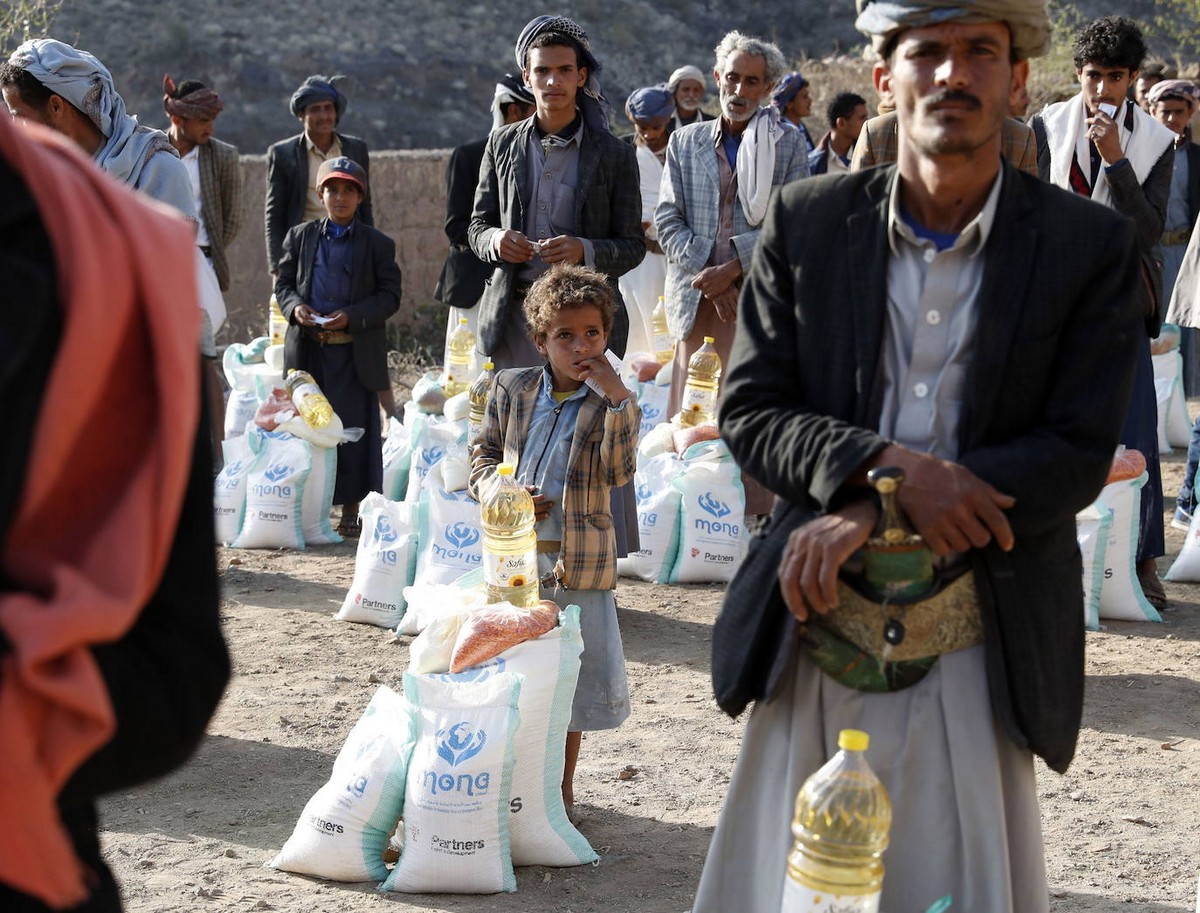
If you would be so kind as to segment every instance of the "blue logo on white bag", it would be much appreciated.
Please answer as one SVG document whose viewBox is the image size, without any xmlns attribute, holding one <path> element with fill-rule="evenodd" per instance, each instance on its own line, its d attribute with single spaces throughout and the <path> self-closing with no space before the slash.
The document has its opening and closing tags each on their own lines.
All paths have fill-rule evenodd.
<svg viewBox="0 0 1200 913">
<path fill-rule="evenodd" d="M 373 542 L 377 544 L 385 545 L 393 543 L 398 539 L 399 535 L 386 516 L 380 516 L 376 521 L 373 538 Z"/>
<path fill-rule="evenodd" d="M 276 482 L 286 477 L 292 473 L 292 468 L 286 464 L 278 463 L 267 469 L 264 473 L 265 478 L 272 483 Z"/>
<path fill-rule="evenodd" d="M 439 730 L 436 735 L 436 749 L 439 756 L 454 767 L 472 758 L 481 752 L 487 741 L 487 734 L 482 730 L 475 729 L 467 720 L 446 729 Z"/>
<path fill-rule="evenodd" d="M 662 409 L 651 404 L 647 404 L 642 407 L 643 419 L 652 421 L 658 418 L 662 413 Z"/>
<path fill-rule="evenodd" d="M 235 461 L 235 462 L 228 464 L 224 467 L 223 474 L 229 476 L 233 476 L 241 473 L 245 464 L 241 461 Z"/>
<path fill-rule="evenodd" d="M 636 485 L 635 493 L 637 502 L 641 504 L 651 499 L 653 493 L 649 485 L 642 483 Z"/>
<path fill-rule="evenodd" d="M 442 459 L 445 453 L 444 448 L 435 446 L 421 449 L 421 459 L 423 464 L 428 468 L 432 467 Z"/>
<path fill-rule="evenodd" d="M 461 550 L 469 548 L 478 542 L 481 535 L 479 530 L 460 521 L 445 527 L 445 537 L 452 545 Z"/>
<path fill-rule="evenodd" d="M 731 508 L 725 503 L 714 497 L 712 492 L 707 492 L 698 498 L 697 502 L 700 508 L 714 517 L 720 519 L 732 513 Z"/>
<path fill-rule="evenodd" d="M 347 790 L 357 797 L 362 799 L 369 781 L 366 776 L 358 776 L 347 785 Z"/>
</svg>

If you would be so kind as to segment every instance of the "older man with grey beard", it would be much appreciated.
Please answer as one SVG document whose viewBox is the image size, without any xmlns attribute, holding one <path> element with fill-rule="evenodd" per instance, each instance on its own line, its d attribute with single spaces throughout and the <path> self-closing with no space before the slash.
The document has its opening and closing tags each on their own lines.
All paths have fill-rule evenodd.
<svg viewBox="0 0 1200 913">
<path fill-rule="evenodd" d="M 807 152 L 799 134 L 770 103 L 772 88 L 787 68 L 782 54 L 774 44 L 733 31 L 727 34 L 716 47 L 714 76 L 719 89 L 721 115 L 717 120 L 680 127 L 671 134 L 655 224 L 667 262 L 666 298 L 669 329 L 677 344 L 670 402 L 671 415 L 680 409 L 688 360 L 707 337 L 713 337 L 723 363 L 728 363 L 736 326 L 738 295 L 744 270 L 748 269 L 772 188 L 808 175 Z M 747 515 L 764 514 L 770 509 L 770 494 L 756 485 L 747 488 Z"/>
</svg>

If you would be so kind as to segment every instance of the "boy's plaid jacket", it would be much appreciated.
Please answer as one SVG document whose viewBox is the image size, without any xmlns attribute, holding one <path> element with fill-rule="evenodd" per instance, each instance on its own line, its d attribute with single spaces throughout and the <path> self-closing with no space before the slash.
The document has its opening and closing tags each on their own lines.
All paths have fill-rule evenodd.
<svg viewBox="0 0 1200 913">
<path fill-rule="evenodd" d="M 616 544 L 610 505 L 610 488 L 623 485 L 634 476 L 640 411 L 631 395 L 622 410 L 609 410 L 604 399 L 590 388 L 579 410 L 570 451 L 563 500 L 564 525 L 561 555 L 554 572 L 563 586 L 572 589 L 614 589 L 617 582 Z M 518 465 L 541 389 L 544 367 L 503 370 L 496 375 L 481 431 L 472 443 L 471 493 L 476 499 L 501 462 Z"/>
</svg>

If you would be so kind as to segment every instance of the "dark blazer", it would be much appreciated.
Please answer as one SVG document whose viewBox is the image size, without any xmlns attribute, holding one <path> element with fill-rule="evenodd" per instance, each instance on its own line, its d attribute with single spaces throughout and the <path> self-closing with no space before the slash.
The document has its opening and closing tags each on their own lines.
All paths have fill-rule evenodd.
<svg viewBox="0 0 1200 913">
<path fill-rule="evenodd" d="M 640 263 L 645 254 L 639 178 L 635 149 L 609 133 L 595 134 L 585 126 L 581 142 L 575 200 L 576 236 L 592 241 L 595 253 L 594 267 L 607 277 L 619 304 L 608 346 L 616 353 L 623 356 L 628 334 L 628 320 L 617 279 Z M 525 215 L 530 196 L 527 169 L 528 144 L 537 118 L 532 118 L 494 131 L 487 139 L 468 237 L 476 256 L 494 267 L 480 303 L 479 335 L 482 352 L 492 352 L 502 340 L 512 298 L 517 264 L 503 262 L 491 249 L 493 229 L 525 230 Z"/>
<path fill-rule="evenodd" d="M 450 243 L 450 251 L 444 264 L 434 292 L 435 299 L 450 307 L 469 309 L 475 307 L 483 293 L 486 281 L 492 272 L 492 266 L 481 261 L 470 248 L 468 235 L 477 183 L 487 141 L 486 137 L 455 148 L 451 153 L 446 172 L 446 187 L 447 191 L 445 233 Z"/>
<path fill-rule="evenodd" d="M 1017 501 L 1007 513 L 1017 542 L 1009 554 L 994 545 L 968 553 L 983 606 L 988 683 L 996 719 L 1017 745 L 1027 746 L 1061 772 L 1072 758 L 1082 711 L 1084 654 L 1081 560 L 1076 541 L 1075 513 L 1093 501 L 1104 484 L 1130 396 L 1141 323 L 1133 293 L 1139 274 L 1129 221 L 1005 165 L 998 209 L 987 244 L 976 331 L 978 344 L 968 376 L 959 431 L 960 463 Z M 888 166 L 848 175 L 826 176 L 785 185 L 770 206 L 740 304 L 737 332 L 724 389 L 721 430 L 740 466 L 781 497 L 791 522 L 773 522 L 751 549 L 780 548 L 789 528 L 837 507 L 852 495 L 841 487 L 857 468 L 888 443 L 878 435 L 880 365 L 887 315 L 888 201 L 896 168 Z M 779 598 L 774 563 L 758 580 L 731 585 L 714 631 L 713 683 L 719 698 L 743 686 L 749 699 L 767 696 L 768 672 L 783 643 L 794 643 L 795 623 Z M 757 655 L 746 647 L 747 632 L 764 624 L 764 612 L 776 631 Z"/>
<path fill-rule="evenodd" d="M 288 230 L 302 222 L 308 186 L 315 176 L 309 176 L 307 150 L 302 133 L 269 146 L 267 157 L 267 189 L 265 201 L 265 229 L 268 270 L 273 273 L 278 269 L 284 236 Z M 357 213 L 358 219 L 369 227 L 373 225 L 369 171 L 369 155 L 365 141 L 357 137 L 336 134 L 341 143 L 342 154 L 362 166 L 368 177 L 366 196 Z"/>
<path fill-rule="evenodd" d="M 350 319 L 346 331 L 351 333 L 355 368 L 360 381 L 368 390 L 379 391 L 388 388 L 386 320 L 398 310 L 401 291 L 401 272 L 396 262 L 394 241 L 380 231 L 359 222 L 354 225 L 351 297 L 352 303 L 344 309 Z M 285 370 L 299 367 L 301 328 L 293 319 L 295 306 L 310 302 L 314 269 L 320 232 L 326 220 L 315 220 L 289 230 L 283 242 L 283 251 L 274 290 L 283 315 L 289 324 L 285 336 Z"/>
<path fill-rule="evenodd" d="M 1188 170 L 1187 187 L 1187 199 L 1188 211 L 1193 225 L 1200 216 L 1200 145 L 1190 141 L 1185 145 Z"/>
</svg>

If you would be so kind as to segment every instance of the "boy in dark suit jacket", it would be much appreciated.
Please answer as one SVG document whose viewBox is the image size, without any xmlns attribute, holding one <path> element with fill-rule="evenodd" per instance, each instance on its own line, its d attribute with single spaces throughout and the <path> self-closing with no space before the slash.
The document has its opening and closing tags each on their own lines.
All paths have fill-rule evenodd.
<svg viewBox="0 0 1200 913">
<path fill-rule="evenodd" d="M 377 392 L 390 387 L 386 359 L 386 319 L 398 310 L 402 277 L 395 259 L 395 244 L 390 238 L 355 218 L 366 194 L 367 180 L 364 169 L 349 158 L 341 157 L 325 161 L 319 168 L 317 186 L 328 216 L 290 229 L 285 238 L 274 292 L 289 326 L 285 338 L 285 371 L 297 368 L 311 373 L 345 426 L 366 429 L 361 440 L 340 445 L 333 501 L 343 507 L 338 531 L 343 535 L 357 535 L 358 503 L 368 492 L 382 489 L 381 423 Z"/>
</svg>

